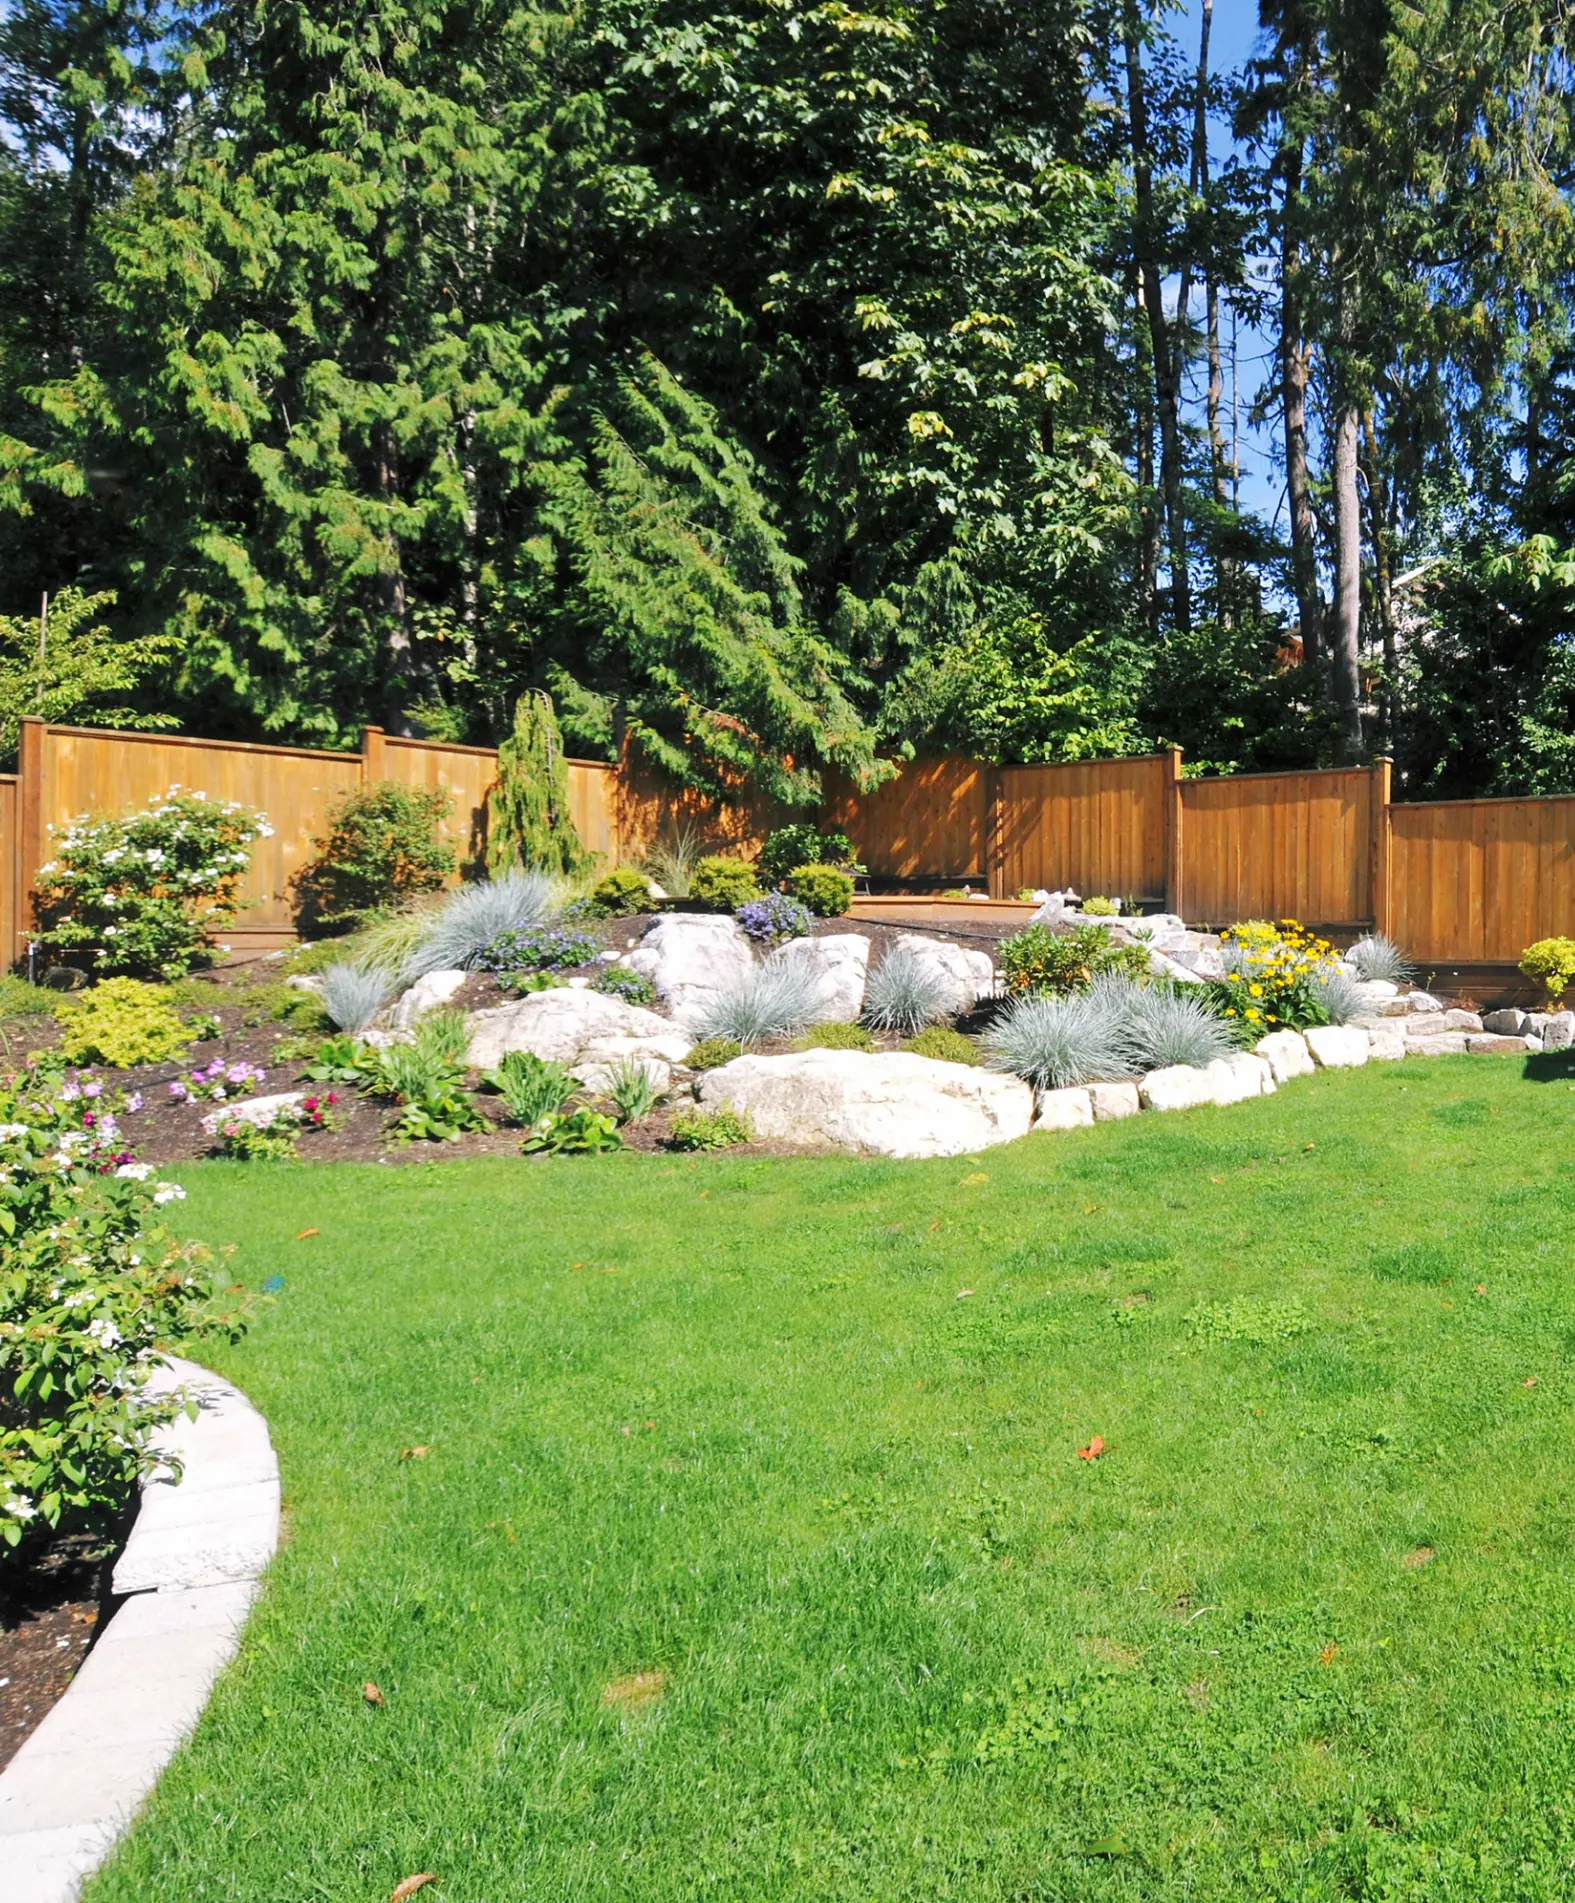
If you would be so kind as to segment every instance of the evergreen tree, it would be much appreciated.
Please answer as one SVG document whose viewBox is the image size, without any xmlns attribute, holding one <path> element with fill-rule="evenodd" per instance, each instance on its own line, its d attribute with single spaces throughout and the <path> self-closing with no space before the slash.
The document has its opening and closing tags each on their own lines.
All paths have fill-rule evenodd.
<svg viewBox="0 0 1575 1903">
<path fill-rule="evenodd" d="M 568 772 L 563 740 L 550 697 L 542 691 L 522 693 L 516 705 L 513 731 L 499 746 L 497 781 L 488 795 L 487 870 L 492 875 L 523 867 L 574 877 L 590 869 L 591 859 L 581 843 L 570 814 Z"/>
</svg>

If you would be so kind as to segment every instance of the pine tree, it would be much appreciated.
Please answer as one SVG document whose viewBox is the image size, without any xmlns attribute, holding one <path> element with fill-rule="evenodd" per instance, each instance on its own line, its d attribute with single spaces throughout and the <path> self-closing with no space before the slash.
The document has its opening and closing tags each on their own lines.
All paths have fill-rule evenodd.
<svg viewBox="0 0 1575 1903">
<path fill-rule="evenodd" d="M 522 694 L 516 704 L 513 732 L 499 747 L 498 778 L 488 797 L 487 867 L 491 876 L 523 866 L 575 878 L 589 869 L 592 862 L 575 829 L 570 814 L 568 772 L 562 737 L 550 695 L 536 689 Z"/>
</svg>

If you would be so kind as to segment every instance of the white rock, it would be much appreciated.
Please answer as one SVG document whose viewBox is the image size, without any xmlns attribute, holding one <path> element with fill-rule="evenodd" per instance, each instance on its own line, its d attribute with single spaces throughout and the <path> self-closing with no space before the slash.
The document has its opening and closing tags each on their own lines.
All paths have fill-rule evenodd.
<svg viewBox="0 0 1575 1903">
<path fill-rule="evenodd" d="M 1300 1076 L 1311 1074 L 1316 1067 L 1303 1037 L 1297 1031 L 1285 1029 L 1268 1034 L 1255 1045 L 1255 1054 L 1269 1062 L 1275 1083 L 1279 1084 Z"/>
<path fill-rule="evenodd" d="M 1531 1034 L 1526 1034 L 1524 1040 L 1527 1050 L 1534 1053 L 1541 1052 L 1544 1047 L 1543 1039 L 1539 1036 Z"/>
<path fill-rule="evenodd" d="M 1213 1060 L 1207 1067 L 1208 1074 L 1213 1078 L 1215 1087 L 1214 1102 L 1228 1104 L 1274 1092 L 1277 1088 L 1269 1060 L 1255 1054 L 1237 1053 L 1227 1058 Z"/>
<path fill-rule="evenodd" d="M 1414 990 L 1406 995 L 1405 1002 L 1408 1011 L 1414 1013 L 1430 1013 L 1443 1011 L 1442 1001 L 1422 990 Z"/>
<path fill-rule="evenodd" d="M 288 977 L 285 982 L 288 988 L 319 997 L 323 994 L 323 981 L 320 976 L 307 974 L 296 974 Z"/>
<path fill-rule="evenodd" d="M 1116 1120 L 1138 1114 L 1142 1108 L 1138 1085 L 1131 1082 L 1100 1082 L 1087 1086 L 1095 1121 Z"/>
<path fill-rule="evenodd" d="M 1095 1119 L 1090 1092 L 1084 1088 L 1063 1088 L 1041 1092 L 1038 1101 L 1038 1108 L 1033 1125 L 1034 1130 L 1057 1131 L 1092 1125 Z"/>
<path fill-rule="evenodd" d="M 730 988 L 749 972 L 754 962 L 750 940 L 733 918 L 715 915 L 676 913 L 658 917 L 623 963 L 650 979 L 676 1020 L 690 1027 L 698 1022 L 718 992 Z"/>
<path fill-rule="evenodd" d="M 807 972 L 815 983 L 821 1020 L 855 1023 L 862 1009 L 870 947 L 870 939 L 856 933 L 794 939 L 773 952 L 769 960 Z"/>
<path fill-rule="evenodd" d="M 1482 1015 L 1482 1027 L 1484 1032 L 1499 1035 L 1521 1036 L 1527 1031 L 1527 1014 L 1514 1007 L 1504 1007 Z"/>
<path fill-rule="evenodd" d="M 1483 1032 L 1473 1034 L 1467 1033 L 1467 1048 L 1470 1053 L 1480 1055 L 1492 1055 L 1523 1054 L 1526 1048 L 1524 1036 Z"/>
<path fill-rule="evenodd" d="M 407 1032 L 413 1030 L 418 1020 L 432 1010 L 450 1003 L 466 981 L 469 973 L 460 969 L 437 970 L 420 978 L 405 991 L 386 1014 L 386 1028 L 396 1032 Z"/>
<path fill-rule="evenodd" d="M 1160 1068 L 1145 1075 L 1138 1084 L 1143 1107 L 1153 1111 L 1174 1111 L 1197 1107 L 1215 1102 L 1216 1079 L 1206 1070 L 1183 1065 Z"/>
<path fill-rule="evenodd" d="M 1405 1034 L 1408 1038 L 1427 1037 L 1456 1032 L 1481 1033 L 1483 1021 L 1474 1013 L 1461 1009 L 1451 1009 L 1446 1011 L 1422 1014 L 1410 1017 L 1405 1022 Z"/>
<path fill-rule="evenodd" d="M 1356 1026 L 1324 1026 L 1311 1028 L 1302 1034 L 1316 1064 L 1322 1068 L 1360 1067 L 1368 1062 L 1370 1050 L 1369 1033 Z"/>
<path fill-rule="evenodd" d="M 961 1014 L 973 1009 L 979 998 L 992 995 L 995 984 L 994 964 L 987 953 L 932 939 L 922 934 L 906 933 L 898 935 L 896 944 L 910 947 L 920 961 L 931 966 L 943 977 L 949 988 L 945 1009 L 948 1014 Z"/>
<path fill-rule="evenodd" d="M 240 1100 L 220 1106 L 202 1118 L 202 1128 L 212 1136 L 223 1123 L 240 1121 L 259 1126 L 266 1126 L 280 1109 L 298 1105 L 307 1093 L 303 1091 L 294 1091 Z"/>
<path fill-rule="evenodd" d="M 1392 981 L 1379 979 L 1358 980 L 1355 988 L 1364 1001 L 1374 1004 L 1378 1004 L 1395 999 L 1398 995 L 1398 985 Z"/>
<path fill-rule="evenodd" d="M 659 1095 L 665 1096 L 671 1088 L 672 1075 L 670 1062 L 662 1056 L 652 1052 L 646 1040 L 616 1038 L 599 1040 L 583 1052 L 572 1068 L 574 1073 L 587 1090 L 597 1095 L 604 1094 L 610 1086 L 614 1072 L 626 1064 L 639 1065 Z"/>
<path fill-rule="evenodd" d="M 675 1025 L 666 1018 L 603 993 L 561 987 L 529 995 L 508 1005 L 469 1014 L 466 1021 L 470 1034 L 468 1061 L 473 1068 L 493 1068 L 511 1051 L 528 1051 L 545 1060 L 572 1065 L 591 1042 L 606 1038 L 662 1039 L 675 1035 Z"/>
<path fill-rule="evenodd" d="M 1414 1046 L 1410 1045 L 1397 1023 L 1387 1022 L 1369 1028 L 1368 1032 L 1370 1045 L 1369 1054 L 1370 1061 L 1387 1062 L 1403 1060 Z"/>
<path fill-rule="evenodd" d="M 1441 1032 L 1432 1038 L 1420 1039 L 1407 1038 L 1407 1057 L 1434 1057 L 1466 1053 L 1469 1034 L 1464 1032 Z"/>
<path fill-rule="evenodd" d="M 1565 1010 L 1548 1016 L 1542 1035 L 1544 1049 L 1549 1050 L 1569 1048 L 1575 1041 L 1575 1012 Z"/>
<path fill-rule="evenodd" d="M 1013 1140 L 1029 1132 L 1035 1110 L 1029 1085 L 996 1072 L 900 1053 L 867 1054 L 816 1049 L 777 1057 L 745 1056 L 702 1075 L 698 1098 L 707 1108 L 727 1104 L 749 1114 L 760 1137 L 796 1147 L 837 1149 L 911 1158 L 958 1155 Z"/>
<path fill-rule="evenodd" d="M 1080 904 L 1080 896 L 1073 888 L 1034 894 L 1039 903 L 1039 907 L 1030 920 L 1030 924 L 1043 924 L 1054 926 L 1061 925 Z"/>
</svg>

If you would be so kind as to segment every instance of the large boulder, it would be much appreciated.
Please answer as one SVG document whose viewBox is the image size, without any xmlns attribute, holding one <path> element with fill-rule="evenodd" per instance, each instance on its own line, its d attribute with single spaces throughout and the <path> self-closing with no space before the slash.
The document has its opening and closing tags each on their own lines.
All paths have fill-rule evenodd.
<svg viewBox="0 0 1575 1903">
<path fill-rule="evenodd" d="M 1369 1060 L 1370 1050 L 1369 1032 L 1357 1026 L 1333 1026 L 1311 1027 L 1302 1034 L 1316 1064 L 1321 1068 L 1363 1067 Z"/>
<path fill-rule="evenodd" d="M 1216 1080 L 1207 1070 L 1187 1065 L 1161 1067 L 1145 1075 L 1138 1085 L 1143 1108 L 1154 1111 L 1174 1111 L 1198 1107 L 1216 1102 Z"/>
<path fill-rule="evenodd" d="M 1470 1034 L 1465 1032 L 1440 1032 L 1433 1037 L 1417 1039 L 1406 1038 L 1406 1053 L 1408 1057 L 1430 1057 L 1465 1054 Z"/>
<path fill-rule="evenodd" d="M 871 941 L 858 933 L 846 933 L 791 940 L 771 955 L 771 961 L 807 972 L 815 984 L 818 1002 L 817 1017 L 824 1021 L 855 1022 L 862 1011 Z"/>
<path fill-rule="evenodd" d="M 1575 1013 L 1565 1010 L 1547 1015 L 1541 1034 L 1545 1050 L 1566 1049 L 1575 1043 Z"/>
<path fill-rule="evenodd" d="M 980 998 L 991 996 L 995 986 L 995 972 L 993 962 L 987 953 L 930 938 L 922 934 L 905 933 L 899 935 L 895 943 L 909 948 L 914 956 L 940 974 L 947 987 L 947 997 L 943 1008 L 947 1014 L 955 1015 L 971 1011 Z"/>
<path fill-rule="evenodd" d="M 1041 1093 L 1033 1126 L 1034 1130 L 1057 1131 L 1092 1125 L 1096 1118 L 1089 1089 L 1072 1087 L 1045 1091 Z"/>
<path fill-rule="evenodd" d="M 470 1035 L 468 1062 L 477 1069 L 493 1068 L 510 1052 L 521 1051 L 573 1067 L 590 1045 L 604 1039 L 677 1040 L 687 1047 L 690 1040 L 672 1022 L 656 1013 L 596 991 L 561 987 L 531 994 L 514 1003 L 470 1014 L 466 1020 Z"/>
<path fill-rule="evenodd" d="M 1380 1062 L 1402 1061 L 1414 1048 L 1405 1037 L 1399 1024 L 1394 1022 L 1381 1022 L 1376 1025 L 1368 1025 L 1369 1047 L 1369 1061 Z"/>
<path fill-rule="evenodd" d="M 1483 1028 L 1482 1021 L 1478 1015 L 1460 1008 L 1410 1015 L 1404 1021 L 1404 1033 L 1408 1040 L 1427 1039 L 1446 1034 L 1461 1033 L 1480 1033 Z"/>
<path fill-rule="evenodd" d="M 1311 1074 L 1316 1068 L 1303 1036 L 1294 1030 L 1284 1029 L 1267 1035 L 1255 1045 L 1255 1053 L 1269 1063 L 1276 1085 L 1297 1077 Z"/>
<path fill-rule="evenodd" d="M 1087 1088 L 1096 1122 L 1120 1119 L 1138 1114 L 1142 1107 L 1138 1086 L 1135 1082 L 1114 1081 L 1091 1083 Z"/>
<path fill-rule="evenodd" d="M 400 1033 L 412 1032 L 420 1018 L 433 1010 L 450 1004 L 470 975 L 462 969 L 444 969 L 425 974 L 406 990 L 386 1013 L 386 1029 Z"/>
<path fill-rule="evenodd" d="M 1214 1083 L 1214 1102 L 1224 1105 L 1271 1093 L 1277 1088 L 1269 1060 L 1256 1054 L 1236 1053 L 1229 1057 L 1213 1060 L 1206 1068 Z"/>
<path fill-rule="evenodd" d="M 729 1105 L 749 1115 L 759 1137 L 794 1147 L 826 1148 L 910 1158 L 959 1155 L 1013 1140 L 1029 1132 L 1034 1116 L 1034 1095 L 1028 1084 L 996 1072 L 924 1058 L 910 1053 L 869 1054 L 817 1049 L 783 1056 L 745 1056 L 703 1074 L 698 1093 L 703 1107 Z"/>
<path fill-rule="evenodd" d="M 1525 1036 L 1506 1035 L 1484 1032 L 1476 1034 L 1467 1034 L 1467 1049 L 1471 1054 L 1486 1055 L 1526 1055 L 1529 1048 Z"/>
<path fill-rule="evenodd" d="M 697 1024 L 718 992 L 728 990 L 748 973 L 754 962 L 750 940 L 733 918 L 719 915 L 678 913 L 664 915 L 651 925 L 634 951 L 627 953 L 621 962 L 650 979 L 676 1021 L 691 1029 Z"/>
<path fill-rule="evenodd" d="M 1527 1014 L 1514 1007 L 1505 1007 L 1484 1014 L 1482 1018 L 1483 1031 L 1498 1036 L 1523 1036 L 1530 1028 L 1527 1021 Z"/>
</svg>

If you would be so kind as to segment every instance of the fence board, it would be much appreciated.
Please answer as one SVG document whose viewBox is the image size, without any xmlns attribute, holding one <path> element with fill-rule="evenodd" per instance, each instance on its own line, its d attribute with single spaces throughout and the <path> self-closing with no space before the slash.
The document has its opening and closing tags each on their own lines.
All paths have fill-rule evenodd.
<svg viewBox="0 0 1575 1903">
<path fill-rule="evenodd" d="M 1394 936 L 1420 962 L 1514 962 L 1528 943 L 1549 935 L 1575 935 L 1575 797 L 1415 803 L 1391 808 L 1391 866 Z"/>
<path fill-rule="evenodd" d="M 20 789 L 16 775 L 0 775 L 0 971 L 9 962 L 18 943 L 21 925 L 21 886 Z"/>
<path fill-rule="evenodd" d="M 1169 772 L 1169 756 L 1144 756 L 1121 760 L 1000 769 L 997 775 L 994 891 L 1005 896 L 1022 889 L 1071 887 L 1081 894 L 1160 900 L 1166 891 L 1165 804 Z"/>
<path fill-rule="evenodd" d="M 953 756 L 907 764 L 899 777 L 864 795 L 840 777 L 829 777 L 823 824 L 850 835 L 871 875 L 884 879 L 951 884 L 988 879 L 988 769 L 978 762 Z"/>
<path fill-rule="evenodd" d="M 1325 926 L 1364 926 L 1372 920 L 1372 775 L 1364 768 L 1187 780 L 1179 788 L 1185 827 L 1185 908 L 1188 919 L 1222 924 L 1244 919 L 1292 917 Z"/>
</svg>

